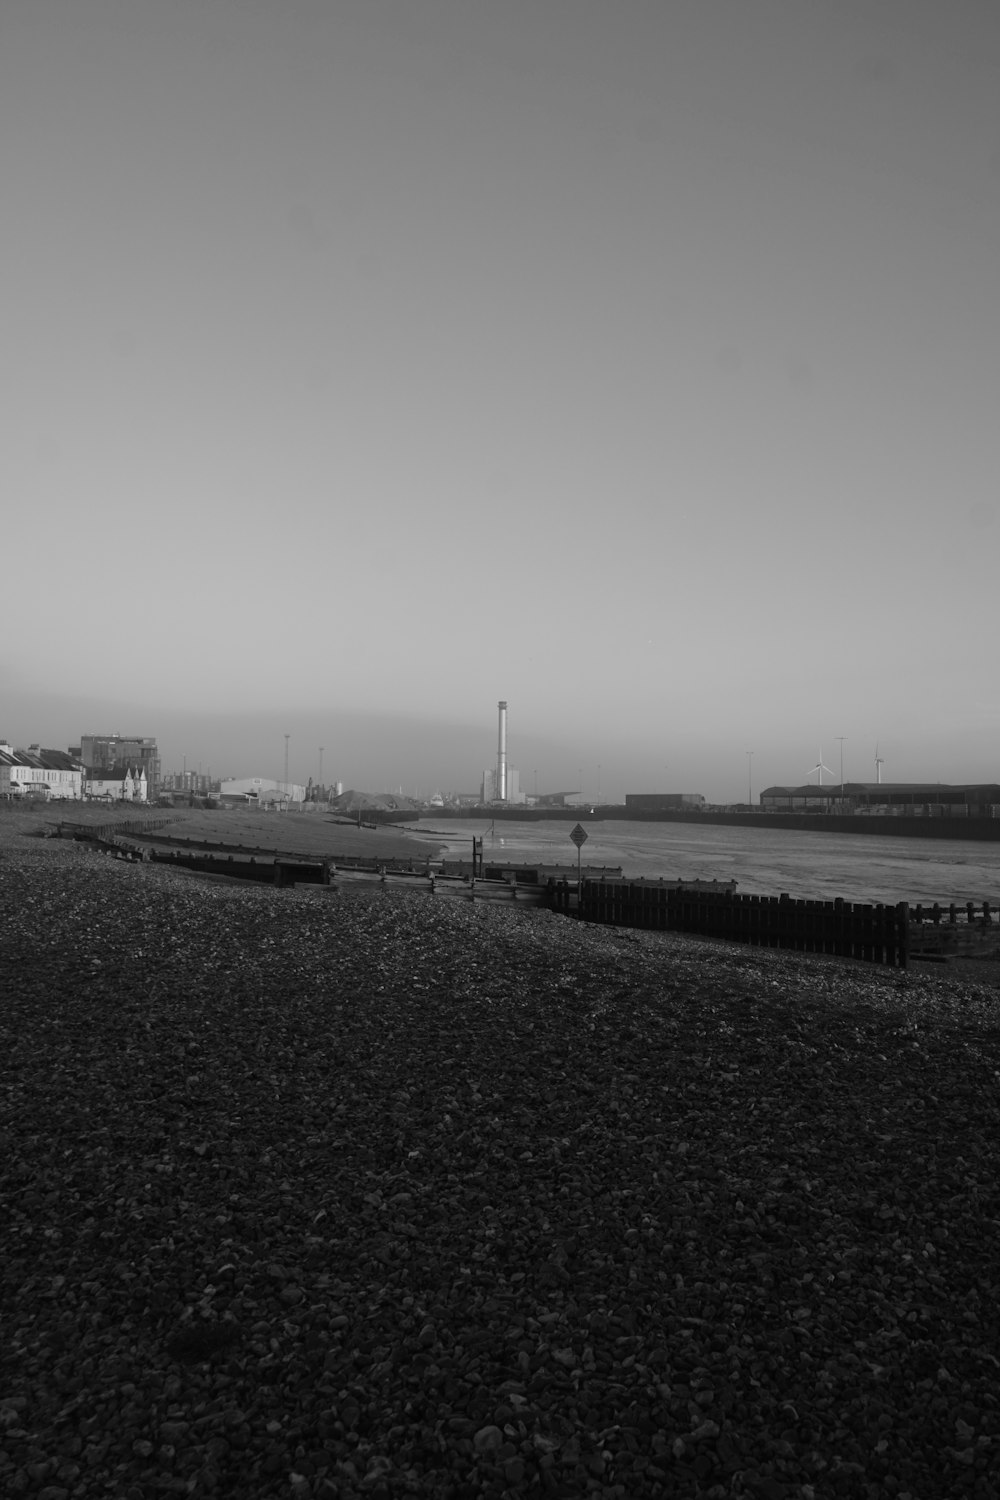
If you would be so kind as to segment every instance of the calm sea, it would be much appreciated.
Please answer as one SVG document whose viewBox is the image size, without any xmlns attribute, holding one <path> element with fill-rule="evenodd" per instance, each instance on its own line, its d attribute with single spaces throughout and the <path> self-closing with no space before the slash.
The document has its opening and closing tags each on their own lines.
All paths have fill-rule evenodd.
<svg viewBox="0 0 1000 1500">
<path fill-rule="evenodd" d="M 838 897 L 855 902 L 983 902 L 1000 905 L 1000 842 L 990 843 L 816 833 L 708 825 L 693 828 L 685 824 L 588 821 L 585 814 L 579 819 L 589 835 L 582 852 L 583 863 L 621 866 L 626 876 L 736 880 L 739 892 L 828 900 Z M 433 820 L 432 816 L 413 829 L 423 837 L 440 837 L 448 855 L 471 857 L 473 836 L 484 839 L 484 855 L 519 861 L 536 858 L 576 865 L 576 850 L 569 836 L 571 824 L 565 821 L 496 824 L 486 820 Z"/>
</svg>

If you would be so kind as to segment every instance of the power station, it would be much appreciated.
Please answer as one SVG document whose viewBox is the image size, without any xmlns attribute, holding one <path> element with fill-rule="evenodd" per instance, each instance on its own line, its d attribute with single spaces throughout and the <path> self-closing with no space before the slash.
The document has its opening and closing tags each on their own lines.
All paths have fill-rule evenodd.
<svg viewBox="0 0 1000 1500">
<path fill-rule="evenodd" d="M 507 802 L 506 732 L 507 700 L 500 700 L 498 704 L 498 745 L 496 783 L 498 801 Z"/>
<path fill-rule="evenodd" d="M 484 804 L 522 804 L 526 799 L 520 791 L 518 771 L 507 764 L 507 700 L 499 700 L 498 705 L 498 727 L 497 754 L 495 766 L 483 772 L 482 799 Z"/>
</svg>

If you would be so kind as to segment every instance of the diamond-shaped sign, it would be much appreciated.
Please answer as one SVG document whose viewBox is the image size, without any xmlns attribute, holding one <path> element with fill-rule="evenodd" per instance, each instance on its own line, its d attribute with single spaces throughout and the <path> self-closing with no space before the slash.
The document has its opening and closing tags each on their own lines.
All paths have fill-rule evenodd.
<svg viewBox="0 0 1000 1500">
<path fill-rule="evenodd" d="M 585 843 L 588 838 L 588 832 L 578 823 L 570 833 L 570 838 L 579 849 Z"/>
</svg>

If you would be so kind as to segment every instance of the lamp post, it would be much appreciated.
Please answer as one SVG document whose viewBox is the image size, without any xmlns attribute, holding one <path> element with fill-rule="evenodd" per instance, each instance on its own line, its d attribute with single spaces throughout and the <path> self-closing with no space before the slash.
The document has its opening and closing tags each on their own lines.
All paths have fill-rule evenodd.
<svg viewBox="0 0 1000 1500">
<path fill-rule="evenodd" d="M 290 734 L 284 733 L 285 744 L 284 765 L 284 781 L 283 790 L 287 797 L 288 789 L 289 767 L 289 744 Z"/>
<path fill-rule="evenodd" d="M 751 749 L 746 752 L 747 757 L 748 771 L 748 805 L 752 807 L 752 760 L 754 753 Z"/>
</svg>

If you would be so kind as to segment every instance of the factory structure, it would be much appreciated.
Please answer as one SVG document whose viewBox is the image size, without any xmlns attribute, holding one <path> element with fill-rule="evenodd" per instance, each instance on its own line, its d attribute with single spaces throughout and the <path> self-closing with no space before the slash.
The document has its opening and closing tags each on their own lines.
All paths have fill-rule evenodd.
<svg viewBox="0 0 1000 1500">
<path fill-rule="evenodd" d="M 220 800 L 224 806 L 284 807 L 290 804 L 299 804 L 307 801 L 307 787 L 298 784 L 257 777 L 244 778 L 229 778 L 221 780 L 219 791 Z"/>
<path fill-rule="evenodd" d="M 646 813 L 661 811 L 700 811 L 706 807 L 706 799 L 701 793 L 625 793 L 625 807 L 627 812 Z"/>
<path fill-rule="evenodd" d="M 811 783 L 795 787 L 774 786 L 764 789 L 760 795 L 760 806 L 763 811 L 782 812 L 801 811 L 839 813 L 860 813 L 883 816 L 915 815 L 929 817 L 959 816 L 1000 818 L 1000 784 L 892 783 L 877 781 L 826 785 Z"/>
<path fill-rule="evenodd" d="M 520 789 L 518 770 L 507 764 L 507 700 L 500 700 L 498 704 L 498 741 L 496 765 L 483 771 L 481 791 L 481 800 L 484 805 L 500 804 L 505 805 L 520 805 L 526 803 L 527 797 Z"/>
</svg>

